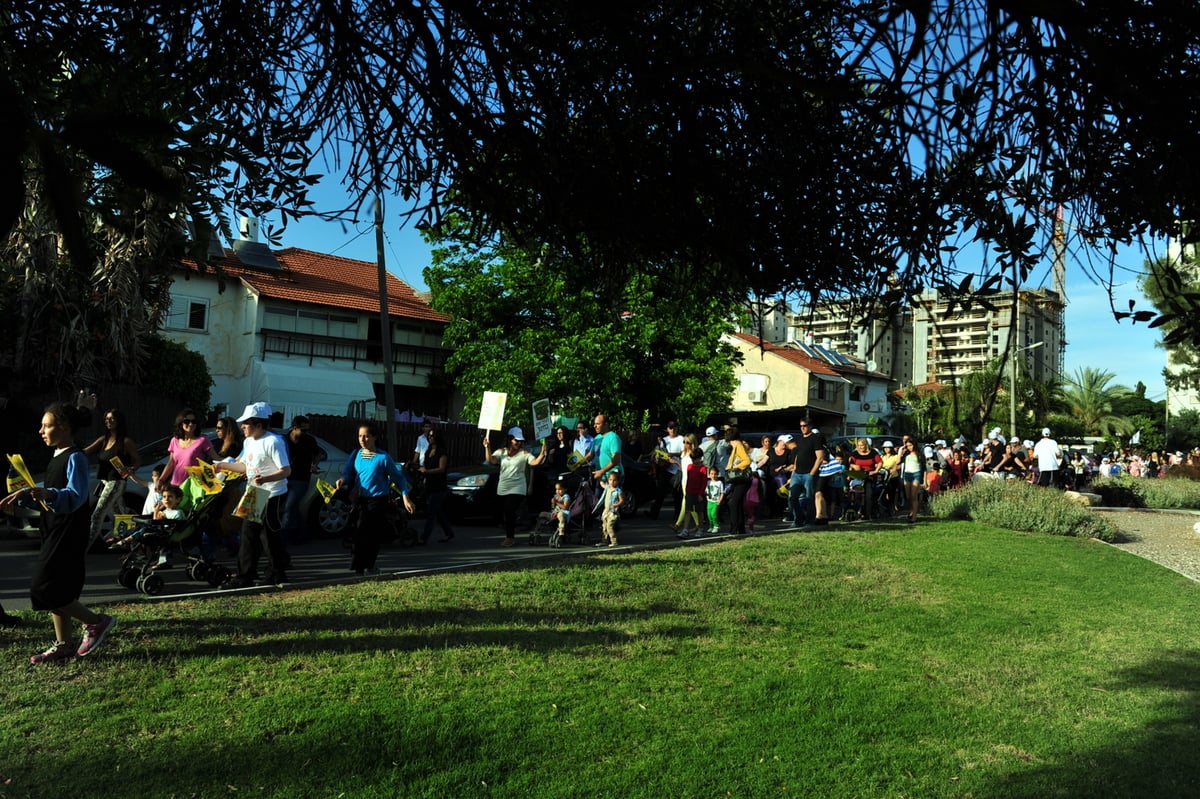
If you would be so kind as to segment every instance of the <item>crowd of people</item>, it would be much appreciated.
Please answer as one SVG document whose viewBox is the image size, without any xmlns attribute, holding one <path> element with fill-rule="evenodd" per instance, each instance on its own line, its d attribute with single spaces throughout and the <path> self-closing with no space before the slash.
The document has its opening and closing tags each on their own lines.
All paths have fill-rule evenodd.
<svg viewBox="0 0 1200 799">
<path fill-rule="evenodd" d="M 653 486 L 646 516 L 657 520 L 667 504 L 673 505 L 672 530 L 684 540 L 722 532 L 743 537 L 768 518 L 796 528 L 900 514 L 913 524 L 926 498 L 978 479 L 1022 479 L 1048 487 L 1083 488 L 1093 476 L 1158 477 L 1181 463 L 1200 467 L 1200 453 L 1120 451 L 1097 458 L 1082 450 L 1060 447 L 1046 428 L 1037 442 L 1005 437 L 997 427 L 975 446 L 962 438 L 922 445 L 905 435 L 875 443 L 869 436 L 854 440 L 851 447 L 831 446 L 811 421 L 801 421 L 798 434 L 763 435 L 746 442 L 733 424 L 684 435 L 675 421 L 650 436 L 620 436 L 603 413 L 569 427 L 559 426 L 534 455 L 520 426 L 508 429 L 503 447 L 494 448 L 485 434 L 483 459 L 498 467 L 497 495 L 503 506 L 504 547 L 514 546 L 520 516 L 529 509 L 533 469 L 544 466 L 555 474 L 548 516 L 556 520 L 560 537 L 572 515 L 571 490 L 598 497 L 590 511 L 601 519 L 600 546 L 617 546 L 622 510 L 629 508 L 629 494 L 623 486 L 629 465 L 641 460 Z M 138 449 L 118 408 L 104 412 L 104 433 L 82 448 L 75 443 L 87 409 L 55 402 L 42 414 L 41 437 L 53 454 L 42 486 L 25 486 L 0 499 L 0 511 L 21 506 L 41 513 L 43 537 L 31 587 L 32 608 L 51 612 L 56 640 L 30 662 L 45 663 L 86 656 L 99 648 L 116 623 L 114 616 L 92 612 L 80 602 L 84 579 L 84 556 L 106 515 L 121 508 L 125 479 L 137 480 Z M 302 543 L 305 535 L 299 504 L 326 454 L 308 432 L 308 419 L 298 415 L 284 434 L 271 431 L 272 408 L 256 401 L 239 416 L 217 419 L 215 444 L 201 432 L 199 416 L 186 407 L 176 417 L 167 458 L 150 479 L 143 514 L 162 520 L 180 520 L 185 485 L 201 463 L 233 478 L 225 483 L 243 518 L 236 544 L 237 570 L 222 587 L 244 587 L 259 583 L 259 563 L 265 561 L 264 582 L 285 583 L 289 544 Z M 353 503 L 351 570 L 360 575 L 375 574 L 393 492 L 411 515 L 410 474 L 422 482 L 426 504 L 425 524 L 416 542 L 425 544 L 438 526 L 446 543 L 455 537 L 445 511 L 449 458 L 435 424 L 426 423 L 409 460 L 402 463 L 378 446 L 379 431 L 373 423 L 363 423 L 336 486 Z M 99 502 L 90 508 L 88 454 L 98 457 Z M 75 644 L 72 623 L 82 624 L 82 638 Z M 15 623 L 0 605 L 0 623 Z"/>
</svg>

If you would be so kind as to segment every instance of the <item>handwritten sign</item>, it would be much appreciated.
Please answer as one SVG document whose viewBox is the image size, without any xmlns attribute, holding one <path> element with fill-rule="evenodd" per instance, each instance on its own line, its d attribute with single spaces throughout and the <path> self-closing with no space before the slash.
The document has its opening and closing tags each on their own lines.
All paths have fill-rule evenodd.
<svg viewBox="0 0 1200 799">
<path fill-rule="evenodd" d="M 503 428 L 504 413 L 507 400 L 507 394 L 502 392 L 493 392 L 485 391 L 481 406 L 478 428 L 484 430 L 499 430 Z"/>
</svg>

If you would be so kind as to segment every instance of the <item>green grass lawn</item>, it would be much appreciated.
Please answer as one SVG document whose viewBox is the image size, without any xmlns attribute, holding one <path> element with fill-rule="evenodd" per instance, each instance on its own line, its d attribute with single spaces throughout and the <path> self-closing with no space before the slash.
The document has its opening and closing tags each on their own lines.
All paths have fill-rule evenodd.
<svg viewBox="0 0 1200 799">
<path fill-rule="evenodd" d="M 966 522 L 861 527 L 539 563 L 515 569 L 366 583 L 275 594 L 111 608 L 121 623 L 95 659 L 35 668 L 27 660 L 51 635 L 46 615 L 1 639 L 0 797 L 978 797 L 1179 797 L 1200 795 L 1198 586 L 1179 575 L 1094 541 L 1007 532 Z"/>
</svg>

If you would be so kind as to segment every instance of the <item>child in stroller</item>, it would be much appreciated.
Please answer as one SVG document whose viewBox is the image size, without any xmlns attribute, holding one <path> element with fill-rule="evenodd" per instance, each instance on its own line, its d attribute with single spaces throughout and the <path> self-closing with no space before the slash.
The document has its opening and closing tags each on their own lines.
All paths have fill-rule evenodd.
<svg viewBox="0 0 1200 799">
<path fill-rule="evenodd" d="M 595 495 L 586 478 L 570 473 L 563 473 L 555 484 L 555 491 L 549 511 L 540 513 L 538 528 L 531 538 L 531 543 L 536 543 L 543 531 L 549 534 L 549 546 L 559 548 L 565 543 L 586 544 L 591 511 L 595 503 Z"/>
<path fill-rule="evenodd" d="M 162 591 L 164 584 L 160 571 L 170 567 L 172 556 L 178 554 L 186 559 L 188 578 L 217 586 L 230 574 L 228 569 L 215 563 L 202 551 L 202 534 L 214 512 L 219 512 L 218 493 L 207 493 L 189 477 L 181 487 L 166 487 L 163 492 L 163 498 L 151 516 L 134 517 L 136 524 L 130 533 L 115 543 L 113 548 L 130 548 L 119 566 L 117 579 L 122 586 L 149 595 L 156 595 Z"/>
<path fill-rule="evenodd" d="M 543 525 L 553 525 L 553 531 L 550 535 L 548 545 L 557 548 L 562 546 L 562 541 L 565 535 L 567 525 L 571 517 L 571 495 L 566 491 L 563 481 L 559 480 L 555 484 L 555 492 L 551 499 L 551 510 L 538 515 Z"/>
</svg>

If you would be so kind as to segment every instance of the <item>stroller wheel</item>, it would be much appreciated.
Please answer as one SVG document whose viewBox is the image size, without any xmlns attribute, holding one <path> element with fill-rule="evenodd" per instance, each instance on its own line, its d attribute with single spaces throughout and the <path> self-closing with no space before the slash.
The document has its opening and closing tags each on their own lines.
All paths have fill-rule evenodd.
<svg viewBox="0 0 1200 799">
<path fill-rule="evenodd" d="M 209 569 L 205 578 L 210 586 L 217 587 L 221 585 L 231 574 L 229 570 L 225 567 L 220 565 L 212 565 Z"/>
<path fill-rule="evenodd" d="M 135 590 L 135 588 L 138 572 L 135 570 L 127 567 L 123 567 L 118 571 L 117 578 L 117 582 L 123 587 L 130 590 Z"/>
<path fill-rule="evenodd" d="M 142 575 L 137 582 L 137 589 L 144 594 L 153 596 L 159 594 L 163 590 L 164 582 L 161 576 L 155 573 Z"/>
<path fill-rule="evenodd" d="M 187 571 L 189 578 L 193 580 L 202 582 L 207 581 L 210 570 L 209 564 L 202 560 L 197 560 L 190 564 Z"/>
</svg>

